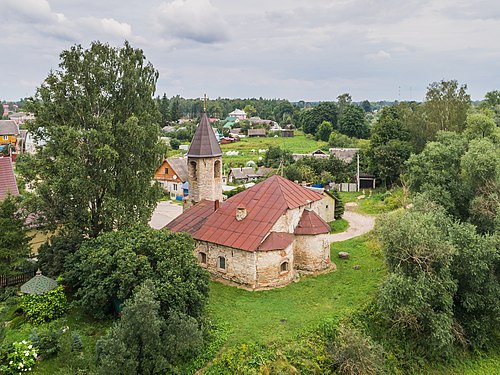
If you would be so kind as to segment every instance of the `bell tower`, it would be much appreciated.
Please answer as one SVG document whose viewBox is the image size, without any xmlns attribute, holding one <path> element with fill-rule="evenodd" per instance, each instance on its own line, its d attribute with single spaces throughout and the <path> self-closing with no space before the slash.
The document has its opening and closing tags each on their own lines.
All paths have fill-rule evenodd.
<svg viewBox="0 0 500 375">
<path fill-rule="evenodd" d="M 206 97 L 205 95 L 204 106 L 204 111 L 201 116 L 200 122 L 196 130 L 187 154 L 188 160 L 189 207 L 203 200 L 218 201 L 222 201 L 222 152 L 214 132 L 207 117 L 206 110 Z"/>
</svg>

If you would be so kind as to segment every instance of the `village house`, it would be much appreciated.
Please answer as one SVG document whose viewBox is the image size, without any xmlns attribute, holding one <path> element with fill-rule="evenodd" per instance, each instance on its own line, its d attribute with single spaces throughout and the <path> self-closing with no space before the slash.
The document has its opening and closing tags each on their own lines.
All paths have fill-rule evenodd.
<svg viewBox="0 0 500 375">
<path fill-rule="evenodd" d="M 27 121 L 36 119 L 35 118 L 35 116 L 33 114 L 24 112 L 17 112 L 12 114 L 11 114 L 8 116 L 10 120 L 14 121 L 18 126 L 23 124 Z"/>
<path fill-rule="evenodd" d="M 0 120 L 0 144 L 5 144 L 9 143 L 15 146 L 17 143 L 17 139 L 20 134 L 18 125 L 12 120 Z"/>
<path fill-rule="evenodd" d="M 18 196 L 19 192 L 16 180 L 13 169 L 13 165 L 10 157 L 0 157 L 0 201 L 6 198 L 9 194 L 14 196 Z"/>
<path fill-rule="evenodd" d="M 248 137 L 266 137 L 266 129 L 260 128 L 262 129 L 248 129 Z"/>
<path fill-rule="evenodd" d="M 252 167 L 242 167 L 238 168 L 231 168 L 227 178 L 230 183 L 244 183 L 252 181 L 266 176 L 270 172 L 271 168 L 265 168 L 263 167 L 256 170 Z"/>
<path fill-rule="evenodd" d="M 172 158 L 164 159 L 161 165 L 155 173 L 154 179 L 159 182 L 164 191 L 169 192 L 171 199 L 182 199 L 184 196 L 184 184 L 188 181 L 187 161 L 187 157 L 181 158 Z"/>
<path fill-rule="evenodd" d="M 334 210 L 334 201 L 316 192 L 294 183 L 278 175 L 274 175 L 222 202 L 222 153 L 204 112 L 188 152 L 188 178 L 190 190 L 186 205 L 189 209 L 165 226 L 173 231 L 190 233 L 196 241 L 195 253 L 201 265 L 209 271 L 215 279 L 224 280 L 252 290 L 283 286 L 293 281 L 300 270 L 313 272 L 324 270 L 330 267 L 330 255 L 329 226 L 327 222 L 333 220 Z"/>
<path fill-rule="evenodd" d="M 236 109 L 230 113 L 228 117 L 234 117 L 235 119 L 242 120 L 246 119 L 247 115 L 246 114 L 243 110 L 240 109 Z"/>
</svg>

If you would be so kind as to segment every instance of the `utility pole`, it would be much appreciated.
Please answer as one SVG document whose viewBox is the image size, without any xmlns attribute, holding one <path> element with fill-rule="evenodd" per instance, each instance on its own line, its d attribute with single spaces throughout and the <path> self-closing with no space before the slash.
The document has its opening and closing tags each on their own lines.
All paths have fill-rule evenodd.
<svg viewBox="0 0 500 375">
<path fill-rule="evenodd" d="M 359 157 L 359 151 L 357 154 L 357 190 L 359 193 L 360 189 L 360 174 Z"/>
</svg>

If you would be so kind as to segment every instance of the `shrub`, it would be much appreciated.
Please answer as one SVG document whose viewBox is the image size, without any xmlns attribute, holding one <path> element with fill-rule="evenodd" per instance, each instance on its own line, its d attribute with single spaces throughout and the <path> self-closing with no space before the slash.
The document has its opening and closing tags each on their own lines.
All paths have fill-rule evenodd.
<svg viewBox="0 0 500 375">
<path fill-rule="evenodd" d="M 28 319 L 35 324 L 39 324 L 50 321 L 63 315 L 67 309 L 68 303 L 62 286 L 58 286 L 57 288 L 46 293 L 41 294 L 23 295 L 21 298 L 21 307 Z"/>
<path fill-rule="evenodd" d="M 38 257 L 40 267 L 44 275 L 51 277 L 56 277 L 64 272 L 64 265 L 67 256 L 76 252 L 76 251 L 80 246 L 82 241 L 82 237 L 77 235 L 62 234 L 50 238 L 47 242 L 40 247 Z"/>
<path fill-rule="evenodd" d="M 32 369 L 32 367 L 35 363 L 37 357 L 37 353 L 35 349 L 30 341 L 24 340 L 20 342 L 16 342 L 12 343 L 12 348 L 8 353 L 4 365 L 0 366 L 1 371 L 6 374 L 18 374 L 24 372 L 30 372 Z"/>
<path fill-rule="evenodd" d="M 365 337 L 362 333 L 350 327 L 344 325 L 340 325 L 335 336 L 335 340 L 332 344 L 331 353 L 334 363 L 334 369 L 340 374 L 352 375 L 357 374 L 380 374 L 384 373 L 384 360 L 382 348 L 373 342 L 370 337 Z"/>
<path fill-rule="evenodd" d="M 46 329 L 38 331 L 35 327 L 30 335 L 30 339 L 33 344 L 37 349 L 38 353 L 42 359 L 50 358 L 58 353 L 60 349 L 60 339 L 63 332 L 61 329 L 57 328 L 53 325 L 51 325 Z"/>
</svg>

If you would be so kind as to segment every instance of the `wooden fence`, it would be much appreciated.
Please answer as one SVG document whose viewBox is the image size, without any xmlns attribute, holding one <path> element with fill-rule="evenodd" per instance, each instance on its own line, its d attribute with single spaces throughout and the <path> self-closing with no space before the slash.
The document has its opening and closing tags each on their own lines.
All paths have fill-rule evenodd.
<svg viewBox="0 0 500 375">
<path fill-rule="evenodd" d="M 5 287 L 17 285 L 25 282 L 35 276 L 36 272 L 36 270 L 30 270 L 32 271 L 27 271 L 22 273 L 22 274 L 14 276 L 10 276 L 0 275 L 0 288 L 5 288 Z"/>
</svg>

